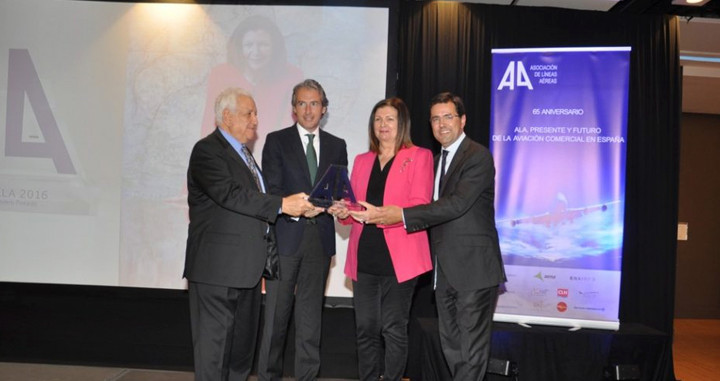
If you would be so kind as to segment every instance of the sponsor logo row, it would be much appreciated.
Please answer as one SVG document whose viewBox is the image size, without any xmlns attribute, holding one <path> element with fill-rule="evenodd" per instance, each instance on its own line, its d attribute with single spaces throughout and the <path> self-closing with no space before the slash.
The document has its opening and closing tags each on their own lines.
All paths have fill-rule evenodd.
<svg viewBox="0 0 720 381">
<path fill-rule="evenodd" d="M 593 299 L 597 297 L 600 293 L 599 291 L 589 290 L 576 290 L 573 294 L 574 297 L 578 297 L 586 299 Z M 544 288 L 533 288 L 529 293 L 530 296 L 534 298 L 539 297 L 545 297 L 550 293 L 550 289 Z M 556 297 L 567 298 L 571 296 L 571 291 L 567 288 L 556 288 Z"/>
<path fill-rule="evenodd" d="M 595 282 L 596 280 L 595 276 L 583 275 L 569 275 L 566 279 L 570 281 L 587 282 Z M 539 272 L 532 277 L 541 281 L 562 279 L 564 278 L 558 278 L 558 276 L 554 274 L 544 274 L 541 272 Z"/>
<path fill-rule="evenodd" d="M 532 301 L 532 307 L 535 311 L 540 312 L 547 312 L 547 310 L 554 308 L 558 312 L 563 313 L 568 312 L 568 310 L 595 312 L 603 313 L 606 309 L 606 308 L 602 306 L 592 306 L 574 305 L 570 305 L 564 301 L 560 301 L 556 303 L 553 303 L 545 301 Z"/>
</svg>

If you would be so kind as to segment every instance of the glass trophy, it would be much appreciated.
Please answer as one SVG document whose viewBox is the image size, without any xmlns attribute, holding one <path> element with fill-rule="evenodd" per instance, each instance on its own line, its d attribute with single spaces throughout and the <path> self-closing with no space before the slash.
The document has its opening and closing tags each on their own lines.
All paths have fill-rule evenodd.
<svg viewBox="0 0 720 381">
<path fill-rule="evenodd" d="M 309 201 L 314 205 L 318 207 L 327 208 L 337 203 L 342 203 L 347 209 L 354 210 L 362 210 L 365 208 L 358 203 L 354 195 L 348 176 L 348 171 L 346 166 L 333 164 L 328 168 L 312 191 L 309 197 Z"/>
</svg>

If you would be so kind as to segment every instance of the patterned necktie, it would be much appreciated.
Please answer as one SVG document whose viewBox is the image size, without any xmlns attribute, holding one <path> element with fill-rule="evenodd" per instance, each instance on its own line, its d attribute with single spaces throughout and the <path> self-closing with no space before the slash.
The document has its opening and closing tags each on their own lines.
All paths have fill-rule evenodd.
<svg viewBox="0 0 720 381">
<path fill-rule="evenodd" d="M 442 187 L 442 183 L 444 176 L 446 172 L 446 159 L 449 152 L 450 151 L 444 150 L 442 150 L 441 168 L 439 181 L 438 190 L 438 197 Z"/>
<path fill-rule="evenodd" d="M 315 136 L 314 134 L 305 134 L 308 138 L 308 144 L 306 150 L 306 157 L 310 175 L 311 183 L 314 185 L 317 172 L 317 157 L 315 149 L 314 150 L 313 140 Z"/>
<path fill-rule="evenodd" d="M 246 158 L 246 163 L 251 172 L 255 182 L 258 190 L 263 191 L 261 186 L 257 168 L 252 154 L 246 145 L 242 145 L 242 151 Z"/>
</svg>

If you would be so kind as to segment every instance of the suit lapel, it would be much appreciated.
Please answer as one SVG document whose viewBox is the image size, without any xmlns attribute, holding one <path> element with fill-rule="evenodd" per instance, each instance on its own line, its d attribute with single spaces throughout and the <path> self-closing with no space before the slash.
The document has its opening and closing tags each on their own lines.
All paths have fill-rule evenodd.
<svg viewBox="0 0 720 381">
<path fill-rule="evenodd" d="M 216 137 L 224 148 L 225 153 L 235 162 L 241 167 L 243 172 L 246 176 L 250 183 L 255 184 L 253 176 L 247 164 L 229 142 L 223 136 L 217 128 L 214 133 Z M 259 166 L 256 166 L 258 169 L 259 171 Z M 251 160 L 255 160 L 252 157 Z"/>
<path fill-rule="evenodd" d="M 299 166 L 303 173 L 303 177 L 307 183 L 310 183 L 309 171 L 306 154 L 303 148 L 304 146 L 304 142 L 298 134 L 298 126 L 296 124 L 288 130 L 287 142 L 289 143 L 287 146 L 290 152 L 291 163 L 294 162 Z M 310 184 L 311 189 L 314 184 Z M 321 148 L 321 156 L 323 150 Z M 320 173 L 319 169 L 317 173 Z"/>
<path fill-rule="evenodd" d="M 445 188 L 447 184 L 454 174 L 456 170 L 465 159 L 466 153 L 469 146 L 469 138 L 466 136 L 461 143 L 451 162 L 448 165 L 445 175 L 445 181 L 442 182 L 442 186 L 439 191 L 439 195 L 442 195 Z M 436 165 L 438 160 L 439 154 L 436 158 Z"/>
<path fill-rule="evenodd" d="M 215 128 L 214 135 L 224 149 L 227 155 L 235 161 L 247 167 L 242 158 L 232 146 L 225 138 L 220 131 L 219 128 Z M 249 168 L 248 171 L 249 173 Z"/>
<path fill-rule="evenodd" d="M 325 173 L 330 165 L 329 158 L 331 154 L 330 140 L 327 137 L 327 133 L 318 128 L 320 139 L 320 154 L 317 174 L 316 181 L 318 181 Z"/>
</svg>

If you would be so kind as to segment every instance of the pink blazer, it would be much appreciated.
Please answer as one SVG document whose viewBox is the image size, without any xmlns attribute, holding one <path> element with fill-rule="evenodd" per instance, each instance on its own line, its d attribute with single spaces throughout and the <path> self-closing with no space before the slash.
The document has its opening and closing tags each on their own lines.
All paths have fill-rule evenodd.
<svg viewBox="0 0 720 381">
<path fill-rule="evenodd" d="M 401 149 L 396 155 L 387 177 L 383 204 L 407 207 L 431 202 L 433 187 L 433 158 L 430 150 L 415 146 L 410 148 Z M 383 231 L 398 282 L 404 282 L 432 269 L 428 238 L 425 230 L 407 233 L 402 223 L 381 227 Z M 355 159 L 351 175 L 351 184 L 357 200 L 365 200 L 370 174 L 377 155 L 371 151 L 358 155 Z M 364 226 L 350 217 L 339 222 L 346 224 L 352 224 L 345 267 L 345 275 L 357 281 L 357 252 L 360 235 Z"/>
</svg>

